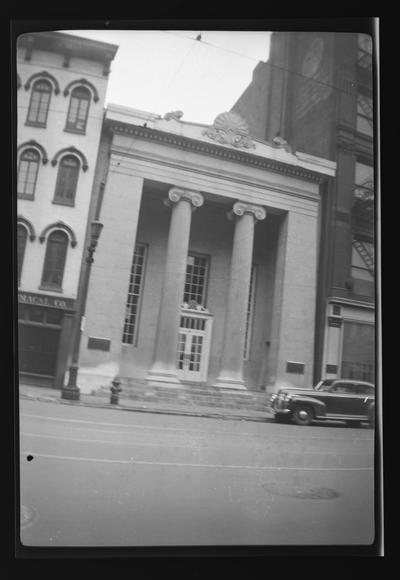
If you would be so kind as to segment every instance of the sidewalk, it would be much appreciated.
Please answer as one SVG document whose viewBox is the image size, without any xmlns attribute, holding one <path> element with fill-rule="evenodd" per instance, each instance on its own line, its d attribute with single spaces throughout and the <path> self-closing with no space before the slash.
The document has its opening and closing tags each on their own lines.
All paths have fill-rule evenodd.
<svg viewBox="0 0 400 580">
<path fill-rule="evenodd" d="M 264 411 L 245 409 L 245 410 L 220 407 L 199 405 L 181 406 L 178 404 L 171 404 L 160 402 L 145 402 L 134 400 L 121 396 L 118 404 L 110 404 L 110 395 L 96 393 L 96 394 L 80 394 L 80 401 L 72 401 L 61 399 L 61 391 L 50 388 L 20 384 L 19 387 L 19 399 L 32 400 L 59 404 L 84 406 L 98 408 L 106 408 L 123 411 L 146 412 L 153 413 L 215 418 L 230 420 L 242 420 L 263 422 L 267 418 L 272 416 L 271 410 L 267 407 Z"/>
</svg>

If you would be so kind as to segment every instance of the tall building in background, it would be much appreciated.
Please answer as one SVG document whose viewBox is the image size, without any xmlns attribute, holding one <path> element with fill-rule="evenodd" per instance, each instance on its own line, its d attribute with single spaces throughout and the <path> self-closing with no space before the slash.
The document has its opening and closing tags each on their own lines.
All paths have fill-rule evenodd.
<svg viewBox="0 0 400 580">
<path fill-rule="evenodd" d="M 321 193 L 319 224 L 319 246 L 314 379 L 341 377 L 374 380 L 375 331 L 374 326 L 375 298 L 374 216 L 374 151 L 372 37 L 364 34 L 338 33 L 279 32 L 272 34 L 270 60 L 258 64 L 254 71 L 252 82 L 232 108 L 247 120 L 251 133 L 256 137 L 279 144 L 291 151 L 300 151 L 330 159 L 337 163 L 336 176 Z"/>
<path fill-rule="evenodd" d="M 94 174 L 104 113 L 104 103 L 110 67 L 118 46 L 55 32 L 21 34 L 17 43 L 17 86 L 18 92 L 17 143 L 18 281 L 19 362 L 20 379 L 26 382 L 62 387 L 70 349 L 81 265 L 84 254 L 88 215 L 93 186 Z"/>
</svg>

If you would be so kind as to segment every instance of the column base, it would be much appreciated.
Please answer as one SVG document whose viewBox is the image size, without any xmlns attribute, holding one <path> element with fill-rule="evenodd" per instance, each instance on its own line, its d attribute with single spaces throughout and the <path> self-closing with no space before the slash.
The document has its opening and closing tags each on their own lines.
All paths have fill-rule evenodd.
<svg viewBox="0 0 400 580">
<path fill-rule="evenodd" d="M 221 377 L 216 380 L 214 387 L 219 388 L 233 389 L 240 390 L 247 390 L 243 381 L 241 380 L 234 379 L 225 377 Z"/>
<path fill-rule="evenodd" d="M 68 387 L 63 387 L 61 390 L 61 398 L 67 400 L 80 400 L 80 390 L 78 387 L 74 388 L 69 387 L 67 386 Z"/>
<path fill-rule="evenodd" d="M 158 371 L 154 370 L 154 371 L 150 370 L 146 377 L 146 382 L 152 385 L 159 386 L 178 386 L 182 385 L 176 373 L 168 371 Z"/>
</svg>

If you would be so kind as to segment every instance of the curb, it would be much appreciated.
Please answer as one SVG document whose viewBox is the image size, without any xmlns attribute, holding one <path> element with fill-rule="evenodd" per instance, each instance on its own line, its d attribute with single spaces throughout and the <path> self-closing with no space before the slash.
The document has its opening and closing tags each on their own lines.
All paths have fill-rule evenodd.
<svg viewBox="0 0 400 580">
<path fill-rule="evenodd" d="M 75 405 L 96 408 L 111 409 L 124 411 L 150 413 L 157 414 L 164 414 L 188 416 L 211 418 L 218 419 L 243 421 L 264 422 L 264 420 L 273 414 L 269 408 L 265 410 L 265 416 L 234 415 L 227 413 L 192 411 L 182 409 L 170 409 L 137 407 L 125 406 L 117 404 L 116 405 L 105 402 L 105 403 L 85 401 L 70 401 L 52 397 L 42 396 L 32 396 L 21 392 L 20 399 L 33 400 L 43 402 L 48 402 L 74 406 Z"/>
</svg>

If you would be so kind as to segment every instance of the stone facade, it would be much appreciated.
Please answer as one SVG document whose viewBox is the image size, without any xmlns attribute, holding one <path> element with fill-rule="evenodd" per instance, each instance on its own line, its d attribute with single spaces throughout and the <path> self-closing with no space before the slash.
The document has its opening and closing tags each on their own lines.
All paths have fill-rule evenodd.
<svg viewBox="0 0 400 580">
<path fill-rule="evenodd" d="M 92 270 L 80 356 L 80 389 L 88 392 L 109 385 L 115 376 L 119 377 L 124 388 L 158 392 L 162 389 L 188 389 L 189 385 L 208 389 L 210 393 L 272 390 L 283 381 L 301 385 L 311 383 L 313 362 L 318 216 L 321 184 L 334 176 L 334 163 L 310 156 L 302 157 L 252 138 L 242 123 L 225 113 L 212 128 L 175 119 L 168 119 L 122 107 L 109 106 L 105 120 L 102 147 L 109 146 L 109 161 L 97 169 L 106 179 L 100 219 L 104 225 Z M 204 260 L 206 272 L 205 295 L 200 303 L 183 304 L 188 281 L 189 261 L 197 257 Z M 129 307 L 127 303 L 128 288 L 135 294 L 135 331 L 131 343 L 125 337 Z M 133 253 L 139 244 L 144 257 L 142 275 L 132 275 Z M 301 363 L 300 373 L 291 373 L 290 360 Z M 224 136 L 235 126 L 239 135 Z M 108 344 L 100 351 L 92 344 Z M 214 135 L 223 135 L 221 143 Z M 184 342 L 186 350 L 178 351 Z"/>
</svg>

